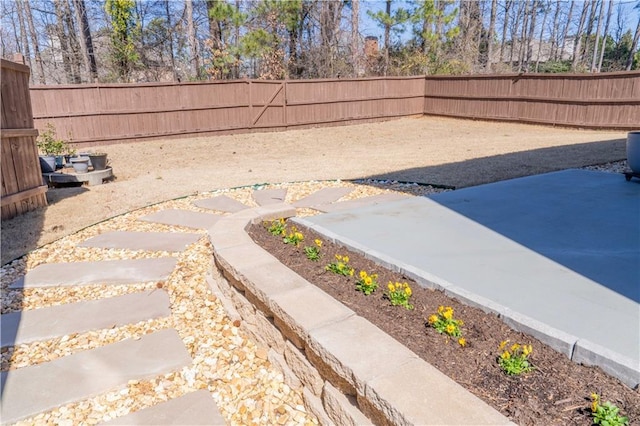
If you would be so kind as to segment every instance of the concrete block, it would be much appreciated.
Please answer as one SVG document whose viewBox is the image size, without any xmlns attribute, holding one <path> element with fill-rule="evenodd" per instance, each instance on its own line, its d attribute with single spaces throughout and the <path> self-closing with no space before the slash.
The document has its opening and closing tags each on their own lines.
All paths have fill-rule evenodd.
<svg viewBox="0 0 640 426">
<path fill-rule="evenodd" d="M 287 364 L 306 388 L 308 388 L 312 393 L 318 397 L 322 396 L 322 391 L 324 384 L 324 382 L 318 371 L 307 359 L 304 352 L 296 347 L 289 341 L 285 343 L 284 358 Z"/>
<path fill-rule="evenodd" d="M 445 295 L 453 298 L 468 306 L 480 309 L 486 313 L 504 316 L 508 312 L 506 307 L 491 300 L 464 289 L 458 286 L 451 285 L 446 287 L 444 291 Z"/>
<path fill-rule="evenodd" d="M 224 216 L 209 213 L 205 213 L 193 211 L 176 209 L 167 209 L 165 210 L 161 210 L 155 213 L 139 218 L 140 220 L 148 222 L 187 227 L 197 229 L 209 229 L 217 223 Z"/>
<path fill-rule="evenodd" d="M 277 370 L 282 372 L 285 384 L 286 384 L 293 389 L 300 389 L 304 386 L 298 377 L 297 377 L 295 373 L 289 366 L 283 355 L 277 352 L 272 349 L 269 349 L 268 356 L 268 360 L 274 365 Z"/>
<path fill-rule="evenodd" d="M 310 331 L 310 341 L 305 353 L 309 353 L 309 348 L 326 364 L 330 366 L 333 371 L 352 385 L 360 394 L 364 394 L 365 383 L 381 374 L 380 366 L 389 365 L 389 360 L 393 360 L 393 364 L 401 365 L 417 357 L 414 353 L 365 319 L 358 316 L 351 316 L 341 321 L 331 323 L 327 325 Z M 384 372 L 392 371 L 394 369 L 385 369 Z M 335 386 L 344 391 L 339 386 Z"/>
<path fill-rule="evenodd" d="M 501 313 L 501 317 L 502 321 L 513 329 L 530 335 L 551 347 L 571 359 L 573 352 L 575 343 L 578 339 L 577 337 L 552 327 L 546 324 L 519 313 L 505 307 Z"/>
<path fill-rule="evenodd" d="M 214 249 L 214 255 L 216 262 L 221 269 L 229 273 L 239 280 L 244 270 L 262 266 L 271 263 L 278 262 L 277 259 L 257 245 L 252 241 L 248 241 L 235 246 L 222 249 Z"/>
<path fill-rule="evenodd" d="M 134 250 L 157 251 L 179 252 L 185 250 L 187 246 L 193 244 L 203 236 L 197 233 L 149 232 L 117 231 L 110 231 L 88 239 L 77 245 L 80 247 L 90 247 L 110 249 L 125 249 Z"/>
<path fill-rule="evenodd" d="M 246 220 L 229 217 L 218 221 L 213 227 L 208 230 L 209 240 L 213 247 L 216 253 L 222 250 L 237 246 L 251 244 L 254 242 L 248 235 L 244 229 L 248 222 Z"/>
<path fill-rule="evenodd" d="M 400 364 L 392 356 L 395 366 L 367 382 L 363 395 L 378 411 L 384 414 L 390 424 L 401 425 L 506 425 L 512 424 L 506 417 L 467 391 L 461 386 L 421 359 L 413 359 Z"/>
<path fill-rule="evenodd" d="M 598 366 L 603 369 L 606 373 L 615 377 L 633 389 L 638 389 L 640 382 L 640 364 L 637 359 L 635 360 L 623 356 L 615 352 L 589 341 L 584 339 L 581 339 L 576 342 L 572 360 L 575 362 L 587 365 L 593 365 Z"/>
<path fill-rule="evenodd" d="M 344 201 L 337 203 L 320 204 L 312 206 L 313 208 L 322 212 L 334 212 L 365 207 L 387 202 L 408 198 L 409 196 L 405 194 L 391 193 L 384 193 L 386 194 L 381 194 Z"/>
<path fill-rule="evenodd" d="M 165 329 L 147 335 L 137 340 L 130 339 L 74 354 L 45 363 L 0 373 L 2 386 L 1 415 L 3 423 L 11 423 L 65 404 L 94 396 L 118 386 L 125 385 L 130 380 L 147 378 L 174 371 L 191 364 L 192 360 L 176 330 L 172 329 Z"/>
<path fill-rule="evenodd" d="M 373 424 L 370 419 L 365 416 L 358 407 L 357 398 L 345 396 L 329 383 L 327 381 L 324 386 L 322 397 L 323 405 L 327 414 L 332 421 L 339 425 L 358 426 L 369 425 Z"/>
<path fill-rule="evenodd" d="M 354 188 L 340 187 L 330 187 L 326 188 L 323 188 L 293 203 L 293 206 L 300 208 L 306 208 L 334 202 L 352 192 Z"/>
<path fill-rule="evenodd" d="M 277 294 L 299 288 L 311 286 L 308 282 L 293 271 L 280 263 L 279 261 L 275 260 L 271 262 L 258 265 L 254 265 L 238 268 L 239 278 L 247 289 L 247 291 L 252 293 L 255 297 L 271 309 L 273 309 L 271 299 Z"/>
<path fill-rule="evenodd" d="M 169 295 L 163 290 L 156 289 L 150 291 L 140 292 L 96 300 L 84 301 L 24 311 L 2 314 L 0 324 L 1 332 L 0 337 L 1 347 L 11 346 L 59 337 L 67 334 L 84 332 L 97 329 L 104 329 L 171 315 Z"/>
<path fill-rule="evenodd" d="M 253 209 L 253 212 L 255 216 L 251 221 L 250 224 L 257 224 L 261 223 L 265 221 L 270 221 L 281 218 L 288 218 L 292 217 L 296 215 L 296 211 L 294 207 L 288 204 L 274 204 L 272 205 L 267 205 L 258 207 Z"/>
<path fill-rule="evenodd" d="M 201 208 L 224 212 L 233 213 L 249 208 L 250 207 L 236 200 L 225 195 L 220 195 L 210 198 L 197 200 L 193 202 L 194 205 Z"/>
<path fill-rule="evenodd" d="M 225 425 L 226 423 L 219 411 L 210 393 L 205 390 L 198 390 L 153 406 L 129 414 L 104 423 L 106 425 L 112 426 L 119 425 L 146 425 L 150 426 L 155 425 L 173 426 L 194 425 Z"/>
<path fill-rule="evenodd" d="M 303 399 L 305 407 L 309 413 L 313 414 L 317 418 L 320 425 L 323 426 L 335 426 L 335 425 L 324 410 L 323 404 L 320 398 L 319 398 L 309 391 L 308 389 L 304 388 L 303 391 Z"/>
<path fill-rule="evenodd" d="M 306 341 L 309 340 L 309 332 L 314 329 L 333 322 L 338 322 L 356 314 L 323 291 L 312 285 L 308 284 L 298 288 L 272 296 L 271 307 L 274 317 L 281 321 L 296 335 Z"/>
<path fill-rule="evenodd" d="M 255 327 L 256 332 L 255 333 L 259 344 L 273 349 L 280 354 L 284 353 L 285 344 L 285 340 L 282 334 L 268 318 L 260 311 L 256 311 L 255 315 L 251 318 L 245 318 L 245 322 L 251 326 Z"/>
<path fill-rule="evenodd" d="M 114 285 L 166 280 L 176 267 L 176 259 L 171 256 L 151 259 L 119 260 L 41 264 L 10 285 L 10 288 L 32 288 L 62 286 L 73 286 L 103 284 Z"/>
<path fill-rule="evenodd" d="M 257 204 L 262 206 L 266 205 L 277 204 L 281 204 L 285 202 L 287 192 L 287 188 L 273 188 L 275 189 L 270 189 L 254 190 L 252 195 Z"/>
</svg>

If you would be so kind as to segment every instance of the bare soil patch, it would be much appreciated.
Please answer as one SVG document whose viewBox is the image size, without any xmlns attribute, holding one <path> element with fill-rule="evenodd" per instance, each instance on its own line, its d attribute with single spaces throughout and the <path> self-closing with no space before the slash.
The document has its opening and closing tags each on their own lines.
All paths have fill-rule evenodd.
<svg viewBox="0 0 640 426">
<path fill-rule="evenodd" d="M 608 162 L 625 158 L 625 132 L 566 129 L 531 125 L 464 120 L 436 117 L 416 117 L 389 121 L 337 127 L 294 130 L 284 132 L 226 135 L 126 143 L 93 147 L 97 151 L 106 152 L 115 175 L 115 181 L 99 186 L 52 189 L 47 193 L 49 206 L 2 222 L 2 264 L 41 246 L 103 220 L 152 204 L 192 194 L 245 185 L 316 180 L 375 178 L 463 187 L 568 168 Z M 81 151 L 92 150 L 84 146 Z"/>
<path fill-rule="evenodd" d="M 263 225 L 255 225 L 249 229 L 249 235 L 261 246 L 287 266 L 396 339 L 432 365 L 520 425 L 591 425 L 590 404 L 589 396 L 593 392 L 617 405 L 623 414 L 629 417 L 631 426 L 640 424 L 640 393 L 606 374 L 599 368 L 575 364 L 559 353 L 526 334 L 513 331 L 494 315 L 466 306 L 436 290 L 423 288 L 405 277 L 387 270 L 358 254 L 331 243 L 310 229 L 300 229 L 306 240 L 298 247 L 283 243 L 282 238 L 271 235 Z M 508 340 L 512 343 L 532 344 L 533 352 L 530 358 L 535 370 L 524 375 L 509 377 L 496 364 L 501 340 Z M 468 343 L 464 348 L 427 325 L 427 317 L 437 312 L 439 306 L 451 306 L 454 310 L 454 318 L 464 320 L 463 333 Z M 414 292 L 410 300 L 416 309 L 410 310 L 391 305 L 383 296 L 388 281 L 408 282 Z M 356 278 L 360 270 L 378 274 L 380 287 L 371 295 L 367 296 L 355 290 Z M 355 270 L 354 277 L 345 277 L 326 271 L 325 266 L 334 259 L 336 254 L 349 256 L 349 263 Z M 303 250 L 304 245 L 312 245 L 315 238 L 323 240 L 320 262 L 308 261 Z"/>
</svg>

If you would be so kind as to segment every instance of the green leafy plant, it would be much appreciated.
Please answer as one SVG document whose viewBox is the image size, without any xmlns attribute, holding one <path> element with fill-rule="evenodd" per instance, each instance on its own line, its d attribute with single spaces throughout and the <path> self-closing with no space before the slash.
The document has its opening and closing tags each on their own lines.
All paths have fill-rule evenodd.
<svg viewBox="0 0 640 426">
<path fill-rule="evenodd" d="M 393 306 L 404 306 L 407 310 L 411 310 L 415 307 L 409 303 L 410 298 L 412 294 L 412 290 L 407 283 L 394 282 L 389 282 L 387 287 L 389 291 L 386 295 L 389 300 Z"/>
<path fill-rule="evenodd" d="M 438 333 L 447 335 L 451 337 L 458 337 L 458 343 L 462 346 L 466 346 L 466 340 L 462 337 L 461 326 L 464 324 L 462 320 L 458 320 L 454 318 L 454 311 L 452 307 L 439 306 L 437 314 L 433 314 L 428 318 L 428 322 Z"/>
<path fill-rule="evenodd" d="M 361 270 L 359 274 L 359 279 L 356 284 L 356 290 L 362 292 L 367 296 L 373 293 L 377 289 L 378 285 L 377 281 L 378 277 L 378 274 L 369 274 L 365 271 Z"/>
<path fill-rule="evenodd" d="M 302 233 L 298 231 L 296 227 L 292 227 L 290 232 L 283 237 L 283 242 L 287 244 L 291 244 L 297 247 L 304 239 L 304 237 Z"/>
<path fill-rule="evenodd" d="M 55 156 L 64 154 L 71 150 L 66 141 L 57 137 L 55 126 L 50 123 L 46 123 L 46 129 L 38 137 L 36 142 L 38 149 L 42 154 Z"/>
<path fill-rule="evenodd" d="M 619 415 L 619 408 L 615 405 L 608 401 L 603 404 L 600 404 L 600 396 L 596 393 L 592 393 L 591 396 L 592 403 L 591 404 L 591 410 L 593 418 L 593 423 L 597 425 L 610 426 L 625 426 L 629 424 L 628 418 Z"/>
<path fill-rule="evenodd" d="M 316 244 L 313 246 L 306 246 L 304 249 L 305 254 L 308 259 L 312 261 L 319 261 L 320 257 L 320 250 L 322 246 L 322 241 L 316 238 L 314 242 Z"/>
<path fill-rule="evenodd" d="M 343 256 L 336 254 L 335 256 L 336 260 L 327 265 L 324 269 L 334 273 L 345 276 L 353 276 L 354 270 L 349 264 L 349 256 Z"/>
<path fill-rule="evenodd" d="M 509 348 L 507 348 L 508 340 L 500 342 L 499 349 L 502 353 L 498 358 L 498 363 L 504 372 L 509 375 L 519 375 L 531 371 L 535 368 L 529 363 L 529 357 L 532 352 L 532 345 L 522 345 L 515 343 Z"/>
<path fill-rule="evenodd" d="M 285 220 L 283 218 L 274 220 L 269 224 L 269 222 L 264 222 L 264 226 L 267 228 L 268 232 L 275 236 L 285 235 L 286 233 L 286 225 Z"/>
</svg>

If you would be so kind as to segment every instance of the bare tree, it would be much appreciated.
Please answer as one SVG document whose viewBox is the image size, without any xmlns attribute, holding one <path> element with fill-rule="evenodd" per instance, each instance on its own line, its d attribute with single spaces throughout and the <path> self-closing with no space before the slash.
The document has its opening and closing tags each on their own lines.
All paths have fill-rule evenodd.
<svg viewBox="0 0 640 426">
<path fill-rule="evenodd" d="M 598 19 L 596 35 L 594 44 L 593 55 L 591 65 L 591 72 L 597 72 L 597 65 L 596 67 L 598 56 L 599 42 L 601 26 L 602 20 L 603 18 L 604 4 L 603 0 L 600 4 L 600 10 Z M 605 36 L 606 38 L 606 33 Z"/>
<path fill-rule="evenodd" d="M 490 22 L 489 29 L 487 37 L 487 60 L 486 71 L 491 73 L 491 65 L 493 58 L 493 41 L 495 33 L 496 12 L 497 8 L 497 0 L 492 0 L 491 4 L 490 17 Z"/>
<path fill-rule="evenodd" d="M 613 0 L 609 0 L 608 5 L 607 13 L 607 17 L 603 33 L 603 37 L 600 52 L 600 56 L 597 68 L 597 72 L 601 72 L 602 66 L 606 45 L 607 40 L 610 21 L 612 15 L 613 7 Z"/>
<path fill-rule="evenodd" d="M 633 64 L 634 55 L 635 55 L 638 44 L 640 37 L 640 17 L 639 19 L 636 28 L 635 34 L 633 40 L 629 55 L 627 61 L 625 69 L 628 71 L 630 71 Z"/>
<path fill-rule="evenodd" d="M 559 15 L 561 7 L 561 0 L 556 0 L 556 5 L 554 13 L 553 23 L 552 23 L 550 39 L 551 44 L 550 48 L 549 59 L 554 61 L 557 60 L 557 48 L 558 44 L 557 35 L 557 28 Z"/>
<path fill-rule="evenodd" d="M 43 85 L 46 84 L 46 79 L 42 57 L 40 51 L 38 36 L 35 27 L 33 19 L 33 14 L 29 2 L 26 0 L 23 4 L 30 35 L 32 45 L 34 52 L 35 59 L 38 70 L 39 83 Z"/>
<path fill-rule="evenodd" d="M 536 20 L 538 13 L 538 0 L 533 0 L 530 13 L 531 14 L 530 25 L 527 35 L 526 48 L 526 55 L 524 68 L 528 73 L 530 70 L 530 63 L 532 58 L 532 54 L 533 50 L 532 43 L 535 31 L 536 24 Z"/>
<path fill-rule="evenodd" d="M 27 62 L 27 64 L 31 69 L 31 59 L 29 43 L 27 36 L 26 24 L 21 2 L 16 2 L 16 6 L 19 24 L 20 36 L 22 47 L 22 53 Z M 31 81 L 33 81 L 33 72 L 30 76 Z"/>
<path fill-rule="evenodd" d="M 575 1 L 576 0 L 570 0 L 570 6 L 563 32 L 561 38 L 562 42 L 560 54 L 560 58 L 558 59 L 562 60 L 564 56 L 566 43 L 569 27 L 571 23 L 572 15 L 574 9 Z M 574 41 L 574 49 L 575 47 L 575 39 Z"/>
<path fill-rule="evenodd" d="M 73 0 L 77 20 L 81 30 L 80 44 L 81 44 L 84 61 L 87 74 L 89 77 L 90 81 L 97 81 L 98 76 L 97 67 L 94 51 L 93 42 L 85 5 L 85 0 Z"/>
<path fill-rule="evenodd" d="M 513 4 L 513 0 L 506 0 L 505 2 L 504 15 L 504 19 L 502 29 L 502 33 L 500 49 L 500 61 L 504 61 L 504 55 L 505 45 L 507 38 L 507 32 L 509 20 L 509 10 Z M 511 44 L 513 47 L 513 38 Z"/>
<path fill-rule="evenodd" d="M 360 0 L 352 0 L 351 7 L 352 11 L 351 16 L 351 45 L 352 65 L 354 70 L 353 75 L 354 77 L 358 77 L 360 70 L 360 52 L 359 19 L 359 8 Z"/>
<path fill-rule="evenodd" d="M 524 17 L 520 39 L 520 47 L 518 55 L 518 72 L 521 72 L 523 69 L 523 65 L 526 57 L 526 53 L 528 46 L 528 38 L 527 34 L 529 21 L 529 1 L 525 0 L 524 3 L 523 17 Z"/>
<path fill-rule="evenodd" d="M 586 18 L 589 7 L 589 3 L 585 0 L 580 19 L 579 24 L 576 33 L 574 41 L 574 47 L 572 65 L 572 70 L 576 70 L 578 64 L 581 59 L 582 33 Z"/>
<path fill-rule="evenodd" d="M 192 71 L 191 75 L 197 79 L 201 78 L 200 68 L 199 51 L 197 42 L 196 33 L 193 16 L 193 0 L 185 0 L 185 9 L 187 24 L 189 51 L 189 60 Z"/>
<path fill-rule="evenodd" d="M 540 35 L 538 42 L 538 48 L 536 61 L 535 68 L 535 72 L 538 72 L 542 52 L 543 40 L 545 30 L 545 26 L 549 11 L 550 5 L 546 0 L 542 0 L 542 6 L 544 10 L 543 18 L 541 26 Z"/>
</svg>

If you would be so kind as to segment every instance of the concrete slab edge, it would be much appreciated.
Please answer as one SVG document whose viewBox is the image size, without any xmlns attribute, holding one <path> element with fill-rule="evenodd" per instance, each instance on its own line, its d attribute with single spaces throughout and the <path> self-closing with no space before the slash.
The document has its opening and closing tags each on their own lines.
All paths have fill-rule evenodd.
<svg viewBox="0 0 640 426">
<path fill-rule="evenodd" d="M 307 347 L 309 343 L 310 330 L 306 330 L 301 324 L 297 323 L 279 330 L 275 333 L 267 331 L 265 334 L 277 335 L 276 340 L 284 337 L 306 354 L 308 361 L 318 369 L 322 380 L 333 385 L 347 395 L 355 396 L 356 388 L 355 383 L 365 384 L 371 387 L 370 380 L 354 377 L 342 377 L 338 371 L 327 371 L 327 366 L 331 370 L 333 366 L 323 365 L 318 365 L 317 348 L 317 342 L 313 342 L 314 348 Z M 252 223 L 260 223 L 264 221 L 293 216 L 296 210 L 291 207 L 281 204 L 274 204 L 245 210 L 229 216 L 229 222 L 225 224 L 226 218 L 218 222 L 217 226 L 227 227 L 227 232 L 231 232 L 237 235 L 238 229 L 230 229 L 226 226 L 241 227 L 243 231 Z M 466 401 L 473 401 L 474 410 L 482 414 L 478 418 L 492 419 L 489 424 L 512 424 L 509 420 L 493 408 L 461 387 L 444 375 L 434 375 L 433 379 L 434 383 L 429 382 L 421 385 L 437 388 L 441 385 L 440 381 L 446 381 L 448 386 L 454 385 L 460 388 L 456 391 L 466 395 Z M 363 402 L 361 408 L 365 408 L 369 418 L 375 419 L 374 423 L 381 424 L 389 424 L 404 416 L 400 409 L 391 401 L 365 401 L 368 396 L 358 393 L 358 400 Z M 255 305 L 255 314 L 265 315 L 273 327 L 287 325 L 285 321 L 296 321 L 296 314 L 287 311 L 286 318 L 274 318 L 274 312 L 267 307 L 277 302 L 271 300 L 264 306 Z M 228 262 L 223 259 L 215 258 L 215 265 L 222 268 L 221 274 L 228 279 L 238 280 L 242 274 L 242 265 L 235 265 L 227 270 L 223 269 Z M 250 301 L 255 300 L 257 295 L 250 294 L 251 288 L 244 286 L 231 297 L 242 295 Z M 224 256 L 224 250 L 217 250 L 215 239 L 210 236 L 213 247 L 214 256 Z M 398 386 L 398 393 L 407 392 L 407 397 L 415 393 L 416 389 L 408 389 Z M 416 424 L 429 424 L 429 416 L 422 418 L 414 418 Z M 283 345 L 281 341 L 277 341 L 269 347 L 278 352 Z M 454 407 L 441 407 L 435 408 L 435 410 L 443 410 L 444 415 L 448 412 L 455 411 Z M 217 294 L 228 296 L 228 290 L 223 289 Z M 243 326 L 251 322 L 251 318 L 243 318 Z M 344 411 L 353 410 L 353 406 L 344 406 Z M 232 287 L 234 283 L 226 282 L 222 285 Z M 396 342 L 400 349 L 409 350 L 400 344 Z M 394 399 L 403 400 L 399 396 L 394 394 Z M 344 401 L 353 401 L 353 398 L 345 398 Z M 328 348 L 319 348 L 323 351 L 329 352 Z M 301 335 L 291 336 L 292 331 Z M 318 404 L 315 404 L 314 410 L 318 410 Z M 254 282 L 252 287 L 261 285 Z M 277 262 L 283 268 L 287 267 Z M 270 279 L 266 276 L 260 279 Z M 421 280 L 427 280 L 422 275 Z M 267 309 L 261 313 L 260 309 Z M 341 306 L 340 302 L 333 300 Z M 379 404 L 384 402 L 384 407 Z M 237 300 L 233 303 L 237 306 Z M 234 309 L 235 312 L 243 313 Z M 457 424 L 462 420 L 458 419 Z"/>
<path fill-rule="evenodd" d="M 320 234 L 333 243 L 347 248 L 371 260 L 384 267 L 414 280 L 419 284 L 425 287 L 441 290 L 448 296 L 456 299 L 465 304 L 482 310 L 487 313 L 494 314 L 514 330 L 528 334 L 566 356 L 574 362 L 599 367 L 608 374 L 618 379 L 632 388 L 640 387 L 640 375 L 639 366 L 635 365 L 634 361 L 618 353 L 567 333 L 527 316 L 511 310 L 500 304 L 454 285 L 439 277 L 399 261 L 370 249 L 350 239 L 342 237 L 327 229 L 303 218 L 292 218 L 291 220 Z"/>
</svg>

